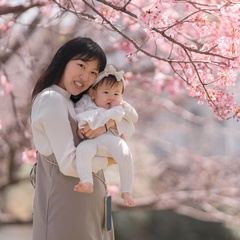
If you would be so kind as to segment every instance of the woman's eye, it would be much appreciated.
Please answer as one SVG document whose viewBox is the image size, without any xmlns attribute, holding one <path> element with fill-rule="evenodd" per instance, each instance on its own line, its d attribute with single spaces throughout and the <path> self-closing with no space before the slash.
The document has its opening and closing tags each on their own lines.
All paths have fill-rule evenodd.
<svg viewBox="0 0 240 240">
<path fill-rule="evenodd" d="M 92 72 L 93 75 L 96 76 L 99 74 L 96 72 Z"/>
<path fill-rule="evenodd" d="M 84 68 L 84 65 L 82 64 L 77 64 L 82 68 Z"/>
</svg>

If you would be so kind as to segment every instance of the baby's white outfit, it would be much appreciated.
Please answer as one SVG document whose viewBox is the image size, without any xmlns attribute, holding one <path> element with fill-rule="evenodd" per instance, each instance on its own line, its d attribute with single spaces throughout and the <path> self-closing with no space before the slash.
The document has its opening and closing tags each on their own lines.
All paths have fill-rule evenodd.
<svg viewBox="0 0 240 240">
<path fill-rule="evenodd" d="M 121 183 L 121 192 L 131 192 L 133 183 L 134 173 L 132 156 L 129 148 L 126 142 L 120 136 L 123 134 L 126 140 L 134 133 L 134 127 L 133 123 L 138 120 L 138 115 L 135 109 L 131 105 L 124 101 L 124 107 L 118 106 L 112 107 L 111 109 L 107 109 L 99 107 L 93 102 L 90 96 L 86 93 L 76 104 L 75 110 L 77 114 L 78 126 L 81 129 L 87 122 L 92 130 L 104 125 L 107 121 L 111 119 L 115 120 L 117 126 L 117 130 L 111 129 L 105 133 L 93 139 L 89 139 L 82 141 L 78 146 L 77 153 L 77 168 L 81 182 L 89 182 L 93 183 L 91 164 L 91 160 L 96 156 L 113 157 L 119 166 L 120 179 Z"/>
</svg>

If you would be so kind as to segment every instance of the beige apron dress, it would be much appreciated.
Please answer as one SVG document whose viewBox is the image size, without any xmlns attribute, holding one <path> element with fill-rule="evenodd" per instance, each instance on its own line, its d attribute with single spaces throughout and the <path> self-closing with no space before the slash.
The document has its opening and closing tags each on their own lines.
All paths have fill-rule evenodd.
<svg viewBox="0 0 240 240">
<path fill-rule="evenodd" d="M 113 226 L 110 232 L 105 231 L 104 226 L 104 199 L 106 195 L 105 187 L 102 181 L 98 178 L 94 176 L 94 192 L 91 194 L 75 192 L 73 191 L 73 187 L 78 183 L 79 179 L 77 178 L 65 176 L 60 171 L 54 155 L 48 156 L 47 158 L 39 154 L 38 153 L 37 161 L 35 191 L 33 221 L 33 240 L 115 240 Z M 75 145 L 79 143 L 80 139 L 77 135 L 77 124 L 70 116 L 69 118 L 71 124 Z M 100 178 L 104 179 L 104 175 L 102 169 L 97 174 Z"/>
</svg>

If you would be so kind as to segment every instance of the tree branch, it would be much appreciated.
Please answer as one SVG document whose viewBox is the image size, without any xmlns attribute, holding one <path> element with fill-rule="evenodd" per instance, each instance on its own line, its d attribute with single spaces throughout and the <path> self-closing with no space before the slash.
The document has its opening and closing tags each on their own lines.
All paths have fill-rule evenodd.
<svg viewBox="0 0 240 240">
<path fill-rule="evenodd" d="M 41 7 L 47 4 L 43 2 L 32 3 L 32 0 L 31 3 L 22 4 L 17 6 L 4 5 L 0 7 L 0 15 L 13 14 L 20 14 L 32 8 L 37 7 Z"/>
</svg>

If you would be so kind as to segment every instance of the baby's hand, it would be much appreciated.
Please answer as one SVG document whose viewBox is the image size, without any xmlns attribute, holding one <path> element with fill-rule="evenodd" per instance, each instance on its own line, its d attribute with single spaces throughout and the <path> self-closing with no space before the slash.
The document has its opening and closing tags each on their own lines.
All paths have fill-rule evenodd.
<svg viewBox="0 0 240 240">
<path fill-rule="evenodd" d="M 115 101 L 113 101 L 112 103 L 111 101 L 110 108 L 117 106 L 120 106 L 120 103 Z"/>
<path fill-rule="evenodd" d="M 77 132 L 79 137 L 82 139 L 84 139 L 83 129 L 82 128 L 78 128 Z"/>
<path fill-rule="evenodd" d="M 122 133 L 120 136 L 124 141 L 126 141 L 125 137 Z"/>
<path fill-rule="evenodd" d="M 120 100 L 115 100 L 111 102 L 110 107 L 119 106 L 125 107 L 124 106 L 124 102 L 121 98 Z"/>
</svg>

